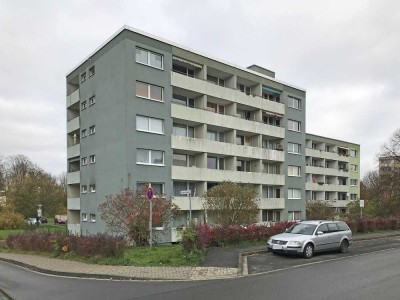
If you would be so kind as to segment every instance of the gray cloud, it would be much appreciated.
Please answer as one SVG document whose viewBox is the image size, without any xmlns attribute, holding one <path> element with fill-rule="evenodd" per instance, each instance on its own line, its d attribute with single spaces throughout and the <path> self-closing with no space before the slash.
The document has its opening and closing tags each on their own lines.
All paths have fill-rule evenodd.
<svg viewBox="0 0 400 300">
<path fill-rule="evenodd" d="M 400 4 L 396 1 L 237 1 L 183 1 L 88 1 L 0 1 L 0 155 L 25 154 L 46 170 L 54 174 L 64 171 L 66 166 L 65 85 L 65 74 L 124 24 L 149 32 L 241 66 L 247 66 L 254 63 L 275 70 L 279 79 L 307 89 L 307 132 L 328 136 L 361 144 L 362 150 L 362 173 L 374 167 L 376 154 L 394 130 L 400 126 L 400 98 L 397 85 L 400 80 L 400 40 L 397 35 L 400 24 Z"/>
</svg>

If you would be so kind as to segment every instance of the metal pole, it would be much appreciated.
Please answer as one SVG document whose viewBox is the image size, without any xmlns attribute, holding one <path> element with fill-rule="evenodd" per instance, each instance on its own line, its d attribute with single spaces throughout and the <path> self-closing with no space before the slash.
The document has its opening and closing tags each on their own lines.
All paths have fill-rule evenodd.
<svg viewBox="0 0 400 300">
<path fill-rule="evenodd" d="M 192 208 L 191 197 L 191 193 L 189 193 L 189 219 L 191 224 L 192 218 Z"/>
<path fill-rule="evenodd" d="M 148 201 L 150 202 L 150 216 L 149 220 L 150 219 L 149 223 L 150 239 L 149 243 L 150 245 L 150 250 L 152 247 L 152 237 L 153 239 L 152 232 L 152 201 Z"/>
</svg>

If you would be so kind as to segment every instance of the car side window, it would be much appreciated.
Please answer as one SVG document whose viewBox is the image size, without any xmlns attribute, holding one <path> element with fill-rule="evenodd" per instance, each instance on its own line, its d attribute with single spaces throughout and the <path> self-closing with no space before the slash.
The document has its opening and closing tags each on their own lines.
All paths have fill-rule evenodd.
<svg viewBox="0 0 400 300">
<path fill-rule="evenodd" d="M 329 231 L 327 224 L 323 224 L 319 226 L 317 231 L 322 231 L 324 233 L 330 232 Z"/>
<path fill-rule="evenodd" d="M 342 222 L 341 222 L 337 223 L 337 224 L 340 231 L 345 231 L 349 230 L 349 229 L 346 223 Z"/>
<path fill-rule="evenodd" d="M 329 232 L 335 232 L 339 231 L 338 229 L 338 225 L 337 227 L 336 223 L 328 223 Z"/>
</svg>

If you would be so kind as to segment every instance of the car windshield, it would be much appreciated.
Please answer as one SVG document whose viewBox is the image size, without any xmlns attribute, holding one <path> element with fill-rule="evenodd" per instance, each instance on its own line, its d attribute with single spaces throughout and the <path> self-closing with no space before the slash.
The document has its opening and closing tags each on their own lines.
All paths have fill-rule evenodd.
<svg viewBox="0 0 400 300">
<path fill-rule="evenodd" d="M 314 232 L 317 225 L 307 224 L 298 223 L 293 225 L 285 231 L 287 232 L 285 233 L 299 234 L 308 235 L 312 235 Z"/>
</svg>

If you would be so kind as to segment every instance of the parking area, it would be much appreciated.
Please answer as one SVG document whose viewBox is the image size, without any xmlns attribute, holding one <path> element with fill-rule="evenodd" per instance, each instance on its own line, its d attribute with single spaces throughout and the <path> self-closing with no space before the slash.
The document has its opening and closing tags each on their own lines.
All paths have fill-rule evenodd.
<svg viewBox="0 0 400 300">
<path fill-rule="evenodd" d="M 292 268 L 307 264 L 342 258 L 342 257 L 358 255 L 394 248 L 400 248 L 400 237 L 393 237 L 391 238 L 379 239 L 354 242 L 347 253 L 330 252 L 320 253 L 316 253 L 314 257 L 310 259 L 306 259 L 294 256 L 280 255 L 269 253 L 265 253 L 247 256 L 248 274 L 254 274 L 261 273 L 283 269 Z"/>
</svg>

